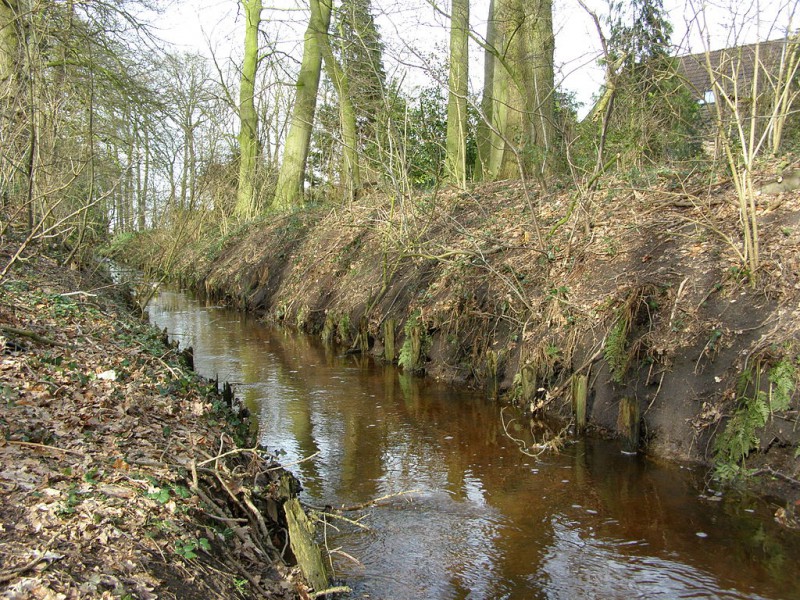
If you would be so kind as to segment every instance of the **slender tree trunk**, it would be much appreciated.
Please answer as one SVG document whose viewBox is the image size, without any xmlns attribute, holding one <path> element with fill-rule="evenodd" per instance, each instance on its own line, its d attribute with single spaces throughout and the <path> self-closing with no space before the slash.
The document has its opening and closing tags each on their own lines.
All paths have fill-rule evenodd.
<svg viewBox="0 0 800 600">
<path fill-rule="evenodd" d="M 150 167 L 150 147 L 149 132 L 146 126 L 143 133 L 144 151 L 144 169 L 142 179 L 142 188 L 138 200 L 138 230 L 143 232 L 146 228 L 146 211 L 149 189 Z"/>
<path fill-rule="evenodd" d="M 469 0 L 452 0 L 450 43 L 449 90 L 447 114 L 446 165 L 448 179 L 462 189 L 466 188 L 466 152 L 467 128 L 468 61 L 469 7 Z"/>
<path fill-rule="evenodd" d="M 343 190 L 343 198 L 350 201 L 354 200 L 361 185 L 357 148 L 358 141 L 355 109 L 350 94 L 350 84 L 347 75 L 336 60 L 333 54 L 327 29 L 322 38 L 324 42 L 323 53 L 326 69 L 336 90 L 339 100 L 339 114 L 342 133 L 343 152 L 341 166 L 341 183 Z"/>
<path fill-rule="evenodd" d="M 263 5 L 261 0 L 240 0 L 245 12 L 246 27 L 244 55 L 240 85 L 240 103 L 239 110 L 240 122 L 239 145 L 240 154 L 239 177 L 235 211 L 238 216 L 244 218 L 252 216 L 256 210 L 255 179 L 258 156 L 258 119 L 255 107 L 255 79 L 258 63 L 258 35 Z"/>
<path fill-rule="evenodd" d="M 483 91 L 481 103 L 481 116 L 477 129 L 477 138 L 478 150 L 474 172 L 474 180 L 492 180 L 489 167 L 491 151 L 493 141 L 492 124 L 495 117 L 493 109 L 494 105 L 493 90 L 498 51 L 497 46 L 497 25 L 495 19 L 495 0 L 490 0 L 487 23 L 486 44 L 487 48 L 484 53 L 484 76 Z"/>
<path fill-rule="evenodd" d="M 274 200 L 274 207 L 279 210 L 289 210 L 302 202 L 306 163 L 309 149 L 322 63 L 323 36 L 327 34 L 331 17 L 331 0 L 310 0 L 311 14 L 308 27 L 305 34 L 303 58 L 296 86 L 296 95 L 291 125 L 286 142 Z"/>
</svg>

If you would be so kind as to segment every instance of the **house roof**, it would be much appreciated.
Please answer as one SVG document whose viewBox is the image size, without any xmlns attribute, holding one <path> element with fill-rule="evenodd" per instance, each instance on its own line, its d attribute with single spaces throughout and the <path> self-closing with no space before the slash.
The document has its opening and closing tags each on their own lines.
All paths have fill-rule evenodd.
<svg viewBox="0 0 800 600">
<path fill-rule="evenodd" d="M 706 92 L 713 89 L 709 70 L 715 74 L 719 83 L 729 92 L 734 91 L 734 82 L 740 92 L 736 95 L 749 95 L 749 89 L 752 84 L 756 61 L 756 49 L 758 49 L 758 61 L 767 72 L 774 72 L 780 63 L 782 54 L 797 45 L 797 39 L 780 39 L 677 57 L 677 71 L 686 80 L 688 88 L 697 101 L 704 99 Z"/>
</svg>

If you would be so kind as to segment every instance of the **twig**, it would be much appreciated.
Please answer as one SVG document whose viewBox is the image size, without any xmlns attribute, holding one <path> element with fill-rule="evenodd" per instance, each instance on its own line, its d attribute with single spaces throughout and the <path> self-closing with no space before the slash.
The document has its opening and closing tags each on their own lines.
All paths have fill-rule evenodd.
<svg viewBox="0 0 800 600">
<path fill-rule="evenodd" d="M 684 287 L 687 282 L 689 278 L 687 276 L 681 283 L 677 291 L 674 304 L 670 316 L 668 327 L 671 331 L 673 324 L 678 306 Z"/>
<path fill-rule="evenodd" d="M 310 594 L 309 597 L 313 599 L 325 596 L 329 594 L 340 593 L 348 593 L 352 592 L 351 588 L 347 586 L 335 586 L 337 587 L 332 587 Z"/>
<path fill-rule="evenodd" d="M 0 584 L 11 581 L 23 573 L 33 568 L 47 558 L 47 552 L 54 542 L 62 533 L 64 529 L 61 529 L 53 535 L 37 553 L 38 555 L 27 563 L 19 567 L 0 572 Z"/>
<path fill-rule="evenodd" d="M 766 467 L 759 469 L 753 473 L 753 475 L 768 474 L 783 480 L 797 486 L 800 486 L 800 480 L 793 478 L 778 471 L 767 465 Z"/>
<path fill-rule="evenodd" d="M 320 511 L 316 514 L 322 515 L 320 516 L 328 517 L 340 520 L 355 526 L 364 530 L 370 531 L 370 528 L 357 520 L 350 519 L 341 515 L 328 512 Z"/>
<path fill-rule="evenodd" d="M 263 472 L 268 472 L 280 470 L 292 466 L 311 460 L 320 454 L 320 450 L 311 455 L 293 462 L 283 464 L 273 467 L 268 468 Z"/>
<path fill-rule="evenodd" d="M 383 501 L 405 495 L 417 493 L 421 493 L 421 490 L 408 490 L 382 496 L 378 498 L 360 504 L 347 507 L 342 507 L 336 510 L 343 512 L 351 512 L 361 510 L 368 507 L 373 506 Z"/>
<path fill-rule="evenodd" d="M 247 452 L 258 453 L 259 449 L 257 446 L 252 448 L 237 448 L 227 452 L 218 455 L 210 459 L 197 463 L 197 466 L 200 467 L 230 455 L 233 455 Z"/>
<path fill-rule="evenodd" d="M 37 443 L 14 440 L 4 440 L 5 443 L 16 445 L 39 448 L 43 449 L 59 451 L 60 452 L 67 453 L 79 456 L 85 456 L 84 452 L 74 450 L 66 449 L 54 446 Z"/>
</svg>

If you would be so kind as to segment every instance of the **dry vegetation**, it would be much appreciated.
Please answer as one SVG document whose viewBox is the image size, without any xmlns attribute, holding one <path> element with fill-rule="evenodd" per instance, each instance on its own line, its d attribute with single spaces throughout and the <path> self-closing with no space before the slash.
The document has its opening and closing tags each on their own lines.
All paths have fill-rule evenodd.
<svg viewBox="0 0 800 600">
<path fill-rule="evenodd" d="M 466 192 L 449 190 L 403 202 L 376 195 L 343 207 L 321 207 L 253 225 L 222 242 L 197 229 L 185 252 L 169 265 L 170 274 L 231 303 L 356 348 L 368 346 L 373 354 L 383 356 L 389 326 L 399 364 L 440 378 L 498 389 L 531 409 L 571 415 L 568 393 L 574 373 L 589 374 L 589 423 L 601 430 L 615 431 L 620 398 L 635 397 L 641 409 L 644 443 L 652 453 L 679 459 L 711 462 L 715 439 L 749 391 L 737 384 L 755 363 L 762 364 L 767 391 L 767 370 L 785 358 L 795 365 L 798 354 L 800 275 L 800 193 L 766 187 L 758 201 L 763 261 L 757 273 L 748 272 L 742 258 L 735 188 L 729 180 L 683 179 L 667 171 L 636 183 L 604 181 L 603 188 L 581 196 L 576 191 L 530 189 L 516 181 L 489 183 Z M 772 411 L 750 450 L 771 450 L 768 462 L 796 481 L 798 474 L 797 398 L 793 388 L 787 410 Z M 159 231 L 126 248 L 138 252 L 141 263 L 158 264 Z M 409 348 L 415 330 L 423 356 L 415 357 Z M 767 172 L 760 180 L 766 186 L 773 180 Z"/>
<path fill-rule="evenodd" d="M 66 270 L 36 247 L 37 256 L 24 257 L 0 288 L 0 558 L 0 593 L 3 598 L 236 598 L 288 598 L 297 596 L 302 586 L 280 555 L 287 545 L 279 509 L 283 497 L 278 492 L 279 467 L 259 451 L 239 449 L 248 432 L 215 390 L 188 370 L 173 347 L 165 346 L 161 334 L 136 319 L 108 281 L 78 270 Z M 7 258 L 16 240 L 6 239 L 0 253 Z"/>
</svg>

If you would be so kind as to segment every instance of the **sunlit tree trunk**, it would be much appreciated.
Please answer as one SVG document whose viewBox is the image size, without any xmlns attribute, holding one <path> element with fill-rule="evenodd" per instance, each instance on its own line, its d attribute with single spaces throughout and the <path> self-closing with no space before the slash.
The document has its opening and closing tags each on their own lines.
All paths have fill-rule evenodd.
<svg viewBox="0 0 800 600">
<path fill-rule="evenodd" d="M 489 172 L 489 158 L 491 151 L 492 134 L 490 125 L 493 119 L 493 98 L 492 93 L 496 60 L 497 29 L 494 19 L 494 0 L 490 0 L 489 6 L 486 39 L 486 49 L 484 53 L 484 79 L 481 103 L 481 116 L 477 128 L 477 154 L 473 177 L 477 180 L 487 179 Z"/>
<path fill-rule="evenodd" d="M 289 133 L 286 142 L 273 205 L 277 210 L 288 210 L 302 203 L 306 163 L 309 150 L 322 64 L 322 48 L 331 20 L 331 0 L 310 0 L 311 13 L 308 27 L 305 34 L 303 56 L 296 86 L 296 96 Z"/>
<path fill-rule="evenodd" d="M 554 139 L 554 89 L 552 0 L 495 0 L 490 25 L 494 24 L 495 29 L 487 49 L 493 63 L 492 85 L 486 88 L 491 92 L 490 130 L 489 142 L 484 141 L 481 158 L 484 179 L 502 179 L 533 175 L 542 176 L 551 168 Z"/>
<path fill-rule="evenodd" d="M 263 5 L 261 0 L 240 0 L 245 12 L 245 41 L 240 88 L 240 97 L 239 114 L 240 118 L 239 149 L 240 153 L 239 176 L 235 211 L 237 216 L 245 218 L 252 216 L 255 211 L 255 179 L 258 156 L 258 120 L 255 104 L 255 80 L 258 63 L 258 35 Z"/>
<path fill-rule="evenodd" d="M 469 0 L 452 0 L 452 7 L 450 39 L 449 89 L 447 115 L 446 166 L 448 179 L 462 189 L 466 187 L 466 151 L 467 127 L 468 60 L 469 8 Z"/>
<path fill-rule="evenodd" d="M 324 42 L 323 51 L 326 69 L 338 95 L 340 124 L 342 135 L 343 152 L 341 168 L 341 182 L 344 199 L 352 201 L 356 196 L 361 185 L 357 148 L 358 141 L 355 109 L 350 94 L 350 85 L 349 78 L 337 61 L 333 54 L 327 30 L 323 37 Z"/>
</svg>

